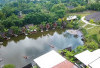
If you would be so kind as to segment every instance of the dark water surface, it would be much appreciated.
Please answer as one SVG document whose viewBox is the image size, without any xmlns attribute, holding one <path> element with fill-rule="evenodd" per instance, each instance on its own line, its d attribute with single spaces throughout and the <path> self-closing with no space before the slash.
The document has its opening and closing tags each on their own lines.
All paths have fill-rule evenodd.
<svg viewBox="0 0 100 68">
<path fill-rule="evenodd" d="M 58 29 L 60 30 L 53 30 L 46 32 L 42 32 L 44 33 L 39 32 L 35 34 L 29 35 L 27 36 L 21 35 L 17 37 L 14 37 L 10 40 L 6 41 L 5 40 L 3 45 L 5 46 L 1 46 L 0 51 L 0 58 L 4 59 L 2 60 L 4 61 L 0 62 L 0 65 L 7 64 L 12 64 L 16 65 L 16 68 L 21 68 L 31 62 L 32 62 L 32 60 L 42 55 L 43 54 L 44 54 L 53 49 L 56 50 L 63 49 L 71 46 L 73 49 L 80 45 L 83 45 L 83 41 L 81 40 L 82 38 L 79 32 L 79 36 L 80 37 L 76 38 L 72 35 L 68 33 L 67 32 L 66 30 L 62 30 Z M 24 59 L 23 56 L 27 56 L 30 58 L 28 59 Z M 55 48 L 51 48 L 50 45 L 54 45 Z"/>
</svg>

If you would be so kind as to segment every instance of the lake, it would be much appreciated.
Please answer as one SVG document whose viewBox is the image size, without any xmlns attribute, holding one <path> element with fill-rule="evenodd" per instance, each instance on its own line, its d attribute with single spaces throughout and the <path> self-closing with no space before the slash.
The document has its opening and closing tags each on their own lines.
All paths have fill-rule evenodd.
<svg viewBox="0 0 100 68">
<path fill-rule="evenodd" d="M 11 39 L 7 41 L 5 40 L 3 44 L 3 46 L 1 46 L 0 51 L 0 58 L 4 59 L 2 60 L 4 61 L 0 62 L 0 65 L 7 64 L 12 64 L 16 65 L 16 68 L 21 68 L 26 65 L 32 62 L 33 60 L 34 59 L 48 52 L 53 49 L 54 50 L 61 50 L 71 46 L 73 50 L 74 49 L 78 46 L 81 45 L 83 45 L 83 40 L 82 42 L 81 38 L 82 40 L 81 33 L 77 34 L 79 35 L 78 38 L 74 37 L 75 36 L 67 32 L 67 30 L 63 29 L 64 30 L 58 29 L 56 30 L 51 30 L 47 32 L 46 31 L 42 33 L 40 32 L 39 32 L 35 34 L 29 35 L 27 36 L 21 35 L 17 37 L 12 37 Z M 22 58 L 25 56 L 27 56 L 30 58 L 26 59 Z M 52 46 L 53 44 L 54 48 L 50 47 L 51 44 Z"/>
</svg>

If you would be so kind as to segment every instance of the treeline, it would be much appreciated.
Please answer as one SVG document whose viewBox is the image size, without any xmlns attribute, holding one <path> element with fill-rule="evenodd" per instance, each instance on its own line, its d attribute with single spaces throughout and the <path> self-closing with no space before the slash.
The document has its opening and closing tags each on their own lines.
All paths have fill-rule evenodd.
<svg viewBox="0 0 100 68">
<path fill-rule="evenodd" d="M 96 3 L 93 3 L 88 5 L 87 8 L 89 10 L 91 10 L 100 11 L 100 2 Z"/>
<path fill-rule="evenodd" d="M 13 26 L 21 27 L 28 24 L 32 24 L 37 25 L 42 23 L 43 22 L 49 23 L 53 22 L 52 23 L 56 21 L 60 18 L 66 17 L 67 12 L 79 12 L 84 11 L 88 9 L 89 10 L 100 10 L 100 6 L 99 8 L 100 4 L 98 3 L 90 4 L 86 5 L 87 3 L 87 1 L 85 0 L 39 0 L 41 1 L 36 0 L 32 1 L 33 0 L 17 0 L 11 3 L 5 4 L 2 8 L 2 10 L 0 10 L 0 28 L 3 28 L 1 29 L 0 30 L 0 32 L 4 31 L 4 29 L 8 29 L 12 27 Z M 71 9 L 67 7 L 69 6 L 73 6 L 75 7 Z M 94 7 L 95 6 L 97 7 Z"/>
<path fill-rule="evenodd" d="M 69 12 L 73 13 L 76 12 L 81 12 L 87 10 L 86 7 L 87 6 L 79 6 L 72 9 L 69 9 Z"/>
</svg>

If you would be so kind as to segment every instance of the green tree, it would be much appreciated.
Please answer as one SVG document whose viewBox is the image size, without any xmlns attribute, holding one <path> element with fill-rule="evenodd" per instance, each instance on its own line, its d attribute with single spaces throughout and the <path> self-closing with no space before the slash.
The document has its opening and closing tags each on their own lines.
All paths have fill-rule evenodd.
<svg viewBox="0 0 100 68">
<path fill-rule="evenodd" d="M 3 32 L 4 31 L 4 27 L 0 22 L 0 32 Z"/>
<path fill-rule="evenodd" d="M 91 18 L 89 22 L 91 23 L 94 23 L 94 20 L 92 19 Z"/>
<path fill-rule="evenodd" d="M 75 53 L 76 52 L 72 51 L 71 52 L 66 50 L 66 51 L 65 55 L 68 60 L 72 62 L 75 62 L 75 58 L 74 57 Z"/>
<path fill-rule="evenodd" d="M 52 22 L 54 20 L 54 16 L 49 14 L 50 13 L 31 13 L 27 15 L 26 16 L 24 19 L 24 24 L 33 24 L 38 25 L 36 24 L 41 24 L 41 22 Z"/>
<path fill-rule="evenodd" d="M 88 50 L 92 51 L 98 49 L 98 44 L 94 41 L 89 41 L 91 42 L 86 42 L 86 44 L 85 45 Z"/>
<path fill-rule="evenodd" d="M 0 20 L 5 18 L 5 16 L 3 12 L 1 10 L 0 12 Z"/>
<path fill-rule="evenodd" d="M 6 28 L 10 28 L 12 26 L 22 26 L 23 25 L 22 20 L 17 17 L 17 16 L 13 14 L 13 15 L 10 16 L 6 19 L 2 21 L 2 26 L 3 24 Z"/>
<path fill-rule="evenodd" d="M 56 4 L 60 3 L 60 0 L 49 0 L 53 3 Z"/>
<path fill-rule="evenodd" d="M 54 12 L 55 12 L 55 13 L 58 17 L 59 18 L 60 17 L 61 18 L 65 15 L 66 11 L 66 6 L 64 4 L 60 3 L 61 4 L 56 4 L 52 6 L 51 11 Z"/>
<path fill-rule="evenodd" d="M 86 48 L 83 44 L 83 46 L 79 46 L 75 49 L 75 53 L 78 54 L 86 50 Z"/>
<path fill-rule="evenodd" d="M 20 28 L 16 26 L 13 26 L 9 28 L 12 29 L 15 34 L 19 34 L 20 29 L 18 29 Z"/>
</svg>

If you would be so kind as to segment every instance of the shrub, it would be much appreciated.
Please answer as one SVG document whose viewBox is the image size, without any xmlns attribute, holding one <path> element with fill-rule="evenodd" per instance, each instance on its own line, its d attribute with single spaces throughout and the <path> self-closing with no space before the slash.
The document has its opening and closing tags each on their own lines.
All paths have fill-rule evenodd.
<svg viewBox="0 0 100 68">
<path fill-rule="evenodd" d="M 17 68 L 12 64 L 8 64 L 3 67 L 4 68 Z"/>
</svg>

